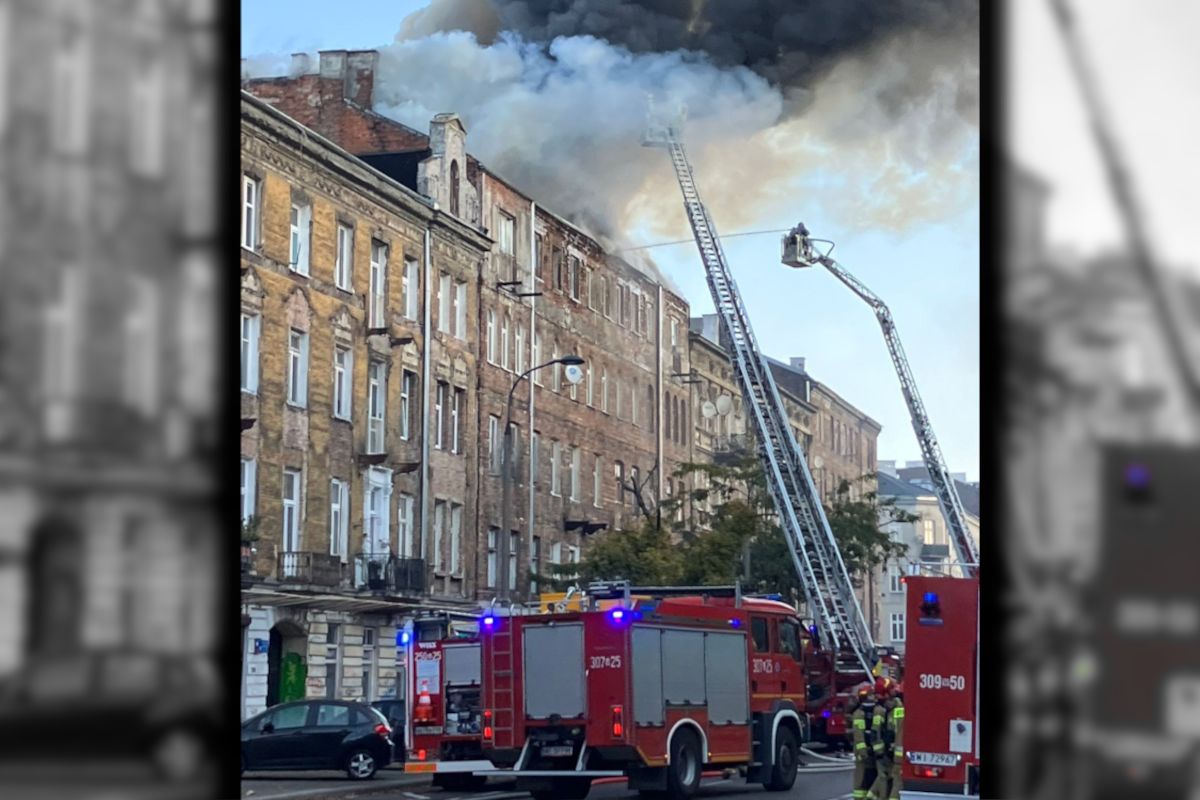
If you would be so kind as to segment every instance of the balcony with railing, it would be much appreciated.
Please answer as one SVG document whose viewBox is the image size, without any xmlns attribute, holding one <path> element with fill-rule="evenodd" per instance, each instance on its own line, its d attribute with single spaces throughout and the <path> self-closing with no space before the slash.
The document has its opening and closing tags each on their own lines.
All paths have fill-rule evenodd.
<svg viewBox="0 0 1200 800">
<path fill-rule="evenodd" d="M 285 583 L 305 584 L 324 587 L 337 587 L 341 585 L 344 575 L 344 568 L 340 556 L 323 553 L 286 551 L 279 554 L 278 581 Z"/>
<path fill-rule="evenodd" d="M 399 557 L 388 553 L 362 553 L 355 557 L 355 588 L 365 590 L 400 596 L 416 596 L 424 593 L 426 585 L 426 571 L 424 558 Z"/>
</svg>

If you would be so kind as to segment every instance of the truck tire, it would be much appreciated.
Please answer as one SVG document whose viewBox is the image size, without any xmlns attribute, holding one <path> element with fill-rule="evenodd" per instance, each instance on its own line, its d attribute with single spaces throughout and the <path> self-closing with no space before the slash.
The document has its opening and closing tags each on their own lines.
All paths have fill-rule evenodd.
<svg viewBox="0 0 1200 800">
<path fill-rule="evenodd" d="M 769 791 L 787 791 L 791 789 L 796 780 L 798 769 L 798 748 L 795 734 L 790 727 L 782 725 L 776 731 L 772 767 L 769 779 L 762 784 Z"/>
<path fill-rule="evenodd" d="M 534 800 L 585 800 L 591 788 L 591 778 L 565 778 L 553 781 L 550 789 L 535 790 L 530 792 Z"/>
<path fill-rule="evenodd" d="M 667 796 L 673 800 L 685 800 L 693 796 L 699 787 L 701 780 L 703 764 L 703 758 L 698 738 L 691 730 L 681 729 L 672 739 L 670 749 L 670 762 L 667 768 Z"/>
</svg>

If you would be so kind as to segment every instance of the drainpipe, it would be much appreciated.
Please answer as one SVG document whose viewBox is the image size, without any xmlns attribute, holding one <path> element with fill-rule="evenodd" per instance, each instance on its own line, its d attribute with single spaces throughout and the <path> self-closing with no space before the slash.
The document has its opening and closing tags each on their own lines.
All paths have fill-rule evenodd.
<svg viewBox="0 0 1200 800">
<path fill-rule="evenodd" d="M 424 278 L 423 299 L 424 309 L 423 318 L 422 415 L 422 457 L 421 498 L 420 555 L 425 561 L 425 573 L 428 577 L 431 564 L 427 556 L 428 550 L 430 510 L 430 485 L 432 474 L 430 462 L 430 393 L 432 335 L 431 322 L 431 274 L 431 233 L 428 225 L 424 232 Z"/>
<path fill-rule="evenodd" d="M 664 495 L 664 482 L 663 474 L 664 466 L 663 409 L 665 390 L 665 383 L 663 375 L 663 330 L 664 316 L 663 312 L 664 298 L 663 286 L 659 284 L 657 288 L 657 326 L 656 349 L 656 370 L 658 379 L 656 433 L 657 497 L 660 504 Z"/>
<path fill-rule="evenodd" d="M 536 462 L 534 456 L 534 409 L 536 383 L 531 375 L 529 382 L 528 419 L 527 434 L 529 451 L 528 464 L 528 506 L 527 521 L 529 532 L 528 553 L 533 556 L 533 540 L 535 528 L 535 479 Z M 530 229 L 529 246 L 530 266 L 527 292 L 532 293 L 536 291 L 536 273 L 538 266 L 536 259 L 536 201 L 530 201 Z M 529 349 L 529 367 L 537 366 L 535 359 L 536 323 L 536 295 L 529 296 L 530 306 L 530 320 L 528 345 Z"/>
</svg>

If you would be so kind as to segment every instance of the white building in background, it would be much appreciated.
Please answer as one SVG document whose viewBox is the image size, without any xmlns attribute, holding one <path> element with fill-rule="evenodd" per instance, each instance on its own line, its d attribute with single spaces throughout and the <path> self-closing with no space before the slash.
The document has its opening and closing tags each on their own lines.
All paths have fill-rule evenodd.
<svg viewBox="0 0 1200 800">
<path fill-rule="evenodd" d="M 913 574 L 923 569 L 931 573 L 957 574 L 948 568 L 958 561 L 951 545 L 945 518 L 929 480 L 928 471 L 921 462 L 909 462 L 906 466 L 897 468 L 894 461 L 882 461 L 877 475 L 879 502 L 895 501 L 892 508 L 914 515 L 918 519 L 908 522 L 891 521 L 891 510 L 883 511 L 880 528 L 889 532 L 893 539 L 907 545 L 907 555 L 898 563 L 893 561 L 878 570 L 875 580 L 878 587 L 879 617 L 880 623 L 876 641 L 903 653 L 907 630 L 905 585 L 901 579 L 906 574 Z M 967 527 L 979 548 L 979 486 L 965 482 L 965 474 L 952 474 L 967 516 Z"/>
</svg>

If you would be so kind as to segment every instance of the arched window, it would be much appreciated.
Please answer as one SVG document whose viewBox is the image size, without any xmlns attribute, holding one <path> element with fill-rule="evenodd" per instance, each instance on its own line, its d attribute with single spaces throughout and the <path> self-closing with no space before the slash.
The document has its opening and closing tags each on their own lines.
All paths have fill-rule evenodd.
<svg viewBox="0 0 1200 800">
<path fill-rule="evenodd" d="M 457 160 L 451 162 L 450 173 L 450 211 L 452 215 L 458 216 L 460 212 L 460 183 L 459 166 Z"/>
<path fill-rule="evenodd" d="M 672 398 L 668 394 L 665 398 L 664 408 L 663 431 L 665 438 L 671 439 L 672 423 Z"/>
<path fill-rule="evenodd" d="M 647 385 L 646 390 L 646 409 L 647 427 L 650 432 L 654 432 L 655 428 L 655 424 L 656 410 L 654 401 L 655 397 L 653 385 Z"/>
</svg>

